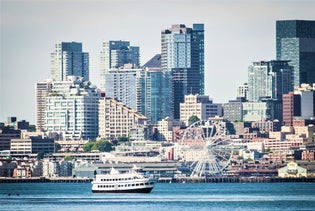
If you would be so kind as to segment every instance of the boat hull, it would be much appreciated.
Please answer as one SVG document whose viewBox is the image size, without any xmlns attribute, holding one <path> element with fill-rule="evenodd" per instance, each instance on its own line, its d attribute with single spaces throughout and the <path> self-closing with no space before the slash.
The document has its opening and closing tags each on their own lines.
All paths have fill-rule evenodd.
<svg viewBox="0 0 315 211">
<path fill-rule="evenodd" d="M 93 193 L 150 193 L 152 191 L 153 187 L 145 187 L 147 188 L 131 189 L 124 189 L 118 190 L 120 189 L 112 190 L 92 190 Z"/>
</svg>

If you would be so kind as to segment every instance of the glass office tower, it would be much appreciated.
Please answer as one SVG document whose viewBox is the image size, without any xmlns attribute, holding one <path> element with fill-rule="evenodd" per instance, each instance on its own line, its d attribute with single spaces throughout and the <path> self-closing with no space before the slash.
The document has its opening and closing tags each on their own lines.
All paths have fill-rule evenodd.
<svg viewBox="0 0 315 211">
<path fill-rule="evenodd" d="M 82 51 L 82 43 L 70 42 L 63 42 L 55 45 L 55 52 L 51 53 L 51 78 L 55 81 L 62 81 L 66 80 L 68 76 L 74 75 L 75 76 L 82 77 L 86 80 L 89 80 L 89 54 Z"/>
<path fill-rule="evenodd" d="M 204 94 L 204 24 L 193 24 L 193 28 L 189 28 L 182 24 L 174 25 L 172 27 L 161 32 L 161 65 L 163 70 L 171 71 L 172 84 L 171 87 L 170 106 L 171 114 L 174 119 L 179 119 L 180 103 L 184 102 L 184 96 L 188 94 Z"/>
<path fill-rule="evenodd" d="M 302 83 L 309 83 L 307 84 L 315 83 L 315 21 L 299 20 L 282 20 L 276 22 L 276 46 L 277 60 L 290 60 L 289 64 L 293 66 L 293 73 L 294 87 L 298 86 Z"/>
</svg>

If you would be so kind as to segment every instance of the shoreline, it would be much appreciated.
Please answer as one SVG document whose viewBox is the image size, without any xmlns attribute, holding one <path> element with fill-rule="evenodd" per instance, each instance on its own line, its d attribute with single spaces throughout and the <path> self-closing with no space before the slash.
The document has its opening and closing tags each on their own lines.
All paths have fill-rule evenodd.
<svg viewBox="0 0 315 211">
<path fill-rule="evenodd" d="M 309 178 L 290 178 L 268 177 L 216 177 L 198 178 L 194 178 L 187 177 L 183 178 L 159 178 L 157 183 L 287 183 L 302 182 L 315 183 L 315 177 Z M 0 178 L 0 184 L 3 183 L 89 183 L 93 181 L 93 179 L 85 178 L 71 178 L 73 177 L 65 178 L 51 178 L 38 177 L 34 178 Z"/>
</svg>

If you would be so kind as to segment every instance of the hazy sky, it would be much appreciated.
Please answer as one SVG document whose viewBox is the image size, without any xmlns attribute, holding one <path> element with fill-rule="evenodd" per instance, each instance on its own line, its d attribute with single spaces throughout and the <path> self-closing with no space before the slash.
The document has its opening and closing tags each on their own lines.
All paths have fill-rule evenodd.
<svg viewBox="0 0 315 211">
<path fill-rule="evenodd" d="M 180 0 L 60 0 L 26 0 L 22 1 L 10 0 L 0 0 L 1 41 L 0 64 L 0 122 L 5 121 L 8 116 L 17 116 L 18 120 L 26 120 L 35 125 L 35 98 L 34 87 L 36 82 L 43 81 L 50 77 L 50 53 L 54 51 L 54 45 L 62 41 L 67 42 L 74 41 L 83 43 L 83 51 L 90 53 L 90 79 L 94 84 L 99 85 L 99 54 L 102 42 L 110 40 L 128 40 L 132 44 L 140 47 L 141 65 L 160 51 L 160 36 L 161 30 L 168 28 L 173 24 L 182 23 L 189 27 L 194 23 L 205 23 L 205 94 L 209 95 L 217 103 L 223 103 L 231 99 L 235 99 L 237 86 L 247 81 L 247 67 L 254 61 L 275 59 L 275 26 L 276 20 L 298 19 L 315 20 L 315 0 L 268 0 L 264 1 L 254 0 L 194 0 L 190 1 Z"/>
</svg>

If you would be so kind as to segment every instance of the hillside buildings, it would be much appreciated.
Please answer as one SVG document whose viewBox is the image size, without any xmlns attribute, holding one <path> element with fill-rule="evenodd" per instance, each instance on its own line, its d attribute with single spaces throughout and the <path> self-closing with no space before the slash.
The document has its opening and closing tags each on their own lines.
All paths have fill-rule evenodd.
<svg viewBox="0 0 315 211">
<path fill-rule="evenodd" d="M 55 51 L 51 55 L 51 76 L 52 80 L 58 81 L 62 81 L 67 80 L 67 76 L 72 75 L 82 77 L 86 80 L 89 80 L 89 54 L 85 52 L 82 52 L 82 43 L 70 42 L 62 42 L 55 45 Z"/>
<path fill-rule="evenodd" d="M 147 118 L 139 113 L 134 109 L 128 107 L 123 103 L 116 100 L 108 97 L 104 97 L 99 100 L 98 119 L 98 125 L 99 137 L 111 140 L 117 139 L 119 137 L 128 137 L 129 135 L 130 129 L 134 127 L 139 124 L 145 125 L 147 121 Z"/>
<path fill-rule="evenodd" d="M 305 83 L 310 84 L 315 83 L 315 21 L 303 20 L 280 20 L 276 22 L 276 56 L 277 60 L 290 60 L 289 64 L 293 66 L 293 75 L 294 87 L 300 86 L 300 84 Z"/>
<path fill-rule="evenodd" d="M 184 102 L 184 95 L 191 94 L 204 94 L 204 24 L 193 24 L 193 28 L 186 27 L 184 24 L 172 25 L 174 26 L 161 32 L 161 65 L 163 70 L 167 70 L 171 72 L 172 82 L 171 86 L 170 107 L 170 113 L 172 118 L 176 119 L 180 119 L 179 109 L 180 111 L 180 103 Z"/>
</svg>

